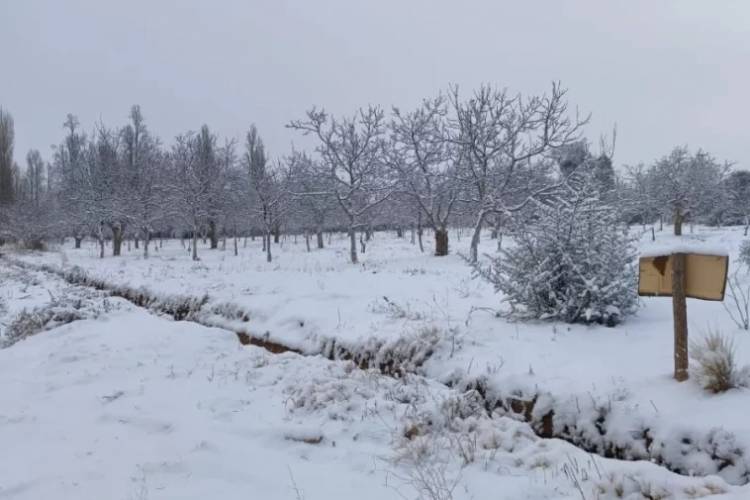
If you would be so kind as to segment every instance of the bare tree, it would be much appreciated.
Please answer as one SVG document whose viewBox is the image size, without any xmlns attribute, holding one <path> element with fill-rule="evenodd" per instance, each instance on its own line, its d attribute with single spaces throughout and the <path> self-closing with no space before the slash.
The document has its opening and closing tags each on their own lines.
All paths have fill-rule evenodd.
<svg viewBox="0 0 750 500">
<path fill-rule="evenodd" d="M 722 196 L 716 203 L 716 209 L 719 213 L 714 216 L 715 218 L 713 222 L 724 224 L 736 225 L 740 224 L 744 225 L 744 235 L 747 236 L 750 229 L 750 172 L 745 170 L 735 170 L 728 175 L 724 180 L 722 184 Z"/>
<path fill-rule="evenodd" d="M 655 220 L 658 209 L 656 200 L 652 199 L 653 192 L 650 188 L 650 184 L 651 180 L 648 172 L 642 164 L 634 166 L 625 166 L 625 183 L 621 189 L 624 202 L 625 213 L 624 218 L 626 223 L 639 223 L 643 225 L 645 230 L 646 224 Z"/>
<path fill-rule="evenodd" d="M 249 212 L 247 205 L 248 198 L 247 185 L 247 177 L 238 164 L 236 154 L 236 140 L 226 140 L 223 146 L 219 148 L 218 157 L 222 174 L 223 185 L 221 189 L 221 196 L 219 200 L 219 211 L 221 215 L 224 240 L 223 250 L 226 245 L 226 239 L 230 230 L 233 239 L 234 255 L 238 256 L 238 243 L 239 229 L 245 225 Z"/>
<path fill-rule="evenodd" d="M 447 109 L 444 97 L 440 96 L 434 99 L 424 101 L 418 109 L 409 113 L 403 113 L 395 107 L 393 111 L 393 118 L 390 124 L 391 139 L 389 145 L 387 158 L 389 166 L 395 170 L 399 180 L 399 189 L 411 197 L 423 215 L 428 226 L 434 230 L 435 240 L 435 255 L 443 256 L 448 254 L 448 223 L 452 214 L 460 193 L 457 176 L 457 171 L 464 149 L 456 146 L 447 140 Z"/>
<path fill-rule="evenodd" d="M 196 172 L 199 176 L 199 181 L 202 185 L 205 205 L 203 209 L 206 215 L 207 228 L 211 249 L 216 249 L 218 245 L 218 229 L 217 224 L 220 217 L 219 202 L 223 185 L 220 165 L 217 155 L 217 137 L 211 133 L 207 125 L 203 125 L 194 139 L 194 147 L 196 154 Z"/>
<path fill-rule="evenodd" d="M 145 125 L 143 116 L 139 106 L 135 105 L 130 110 L 130 123 L 121 130 L 121 139 L 126 172 L 126 186 L 129 191 L 127 198 L 130 216 L 137 231 L 143 241 L 143 256 L 148 259 L 151 234 L 155 225 L 165 216 L 162 208 L 167 192 L 165 185 L 166 179 L 164 173 L 165 157 L 161 150 L 159 141 L 150 134 Z"/>
<path fill-rule="evenodd" d="M 677 147 L 669 155 L 662 158 L 653 165 L 649 173 L 650 179 L 651 198 L 660 201 L 660 211 L 672 213 L 675 235 L 682 235 L 682 228 L 684 220 L 697 214 L 707 214 L 720 196 L 720 188 L 722 180 L 729 168 L 728 164 L 719 164 L 712 156 L 700 150 L 692 156 L 686 147 Z"/>
<path fill-rule="evenodd" d="M 81 242 L 87 231 L 85 216 L 85 200 L 82 192 L 85 188 L 87 139 L 85 134 L 79 132 L 79 122 L 75 115 L 68 114 L 63 126 L 67 131 L 66 136 L 61 144 L 54 150 L 53 169 L 54 175 L 57 179 L 57 187 L 59 194 L 61 209 L 61 224 L 66 232 L 74 237 L 75 248 L 80 248 Z"/>
<path fill-rule="evenodd" d="M 6 111 L 0 108 L 0 206 L 8 206 L 13 202 L 14 194 L 14 178 L 13 174 L 14 162 L 13 156 L 14 146 L 14 124 L 12 116 Z"/>
<path fill-rule="evenodd" d="M 304 153 L 293 152 L 287 160 L 287 163 L 291 181 L 291 193 L 298 207 L 297 214 L 301 224 L 305 229 L 306 238 L 310 237 L 307 231 L 312 230 L 316 236 L 316 245 L 318 249 L 324 248 L 323 232 L 332 214 L 337 209 L 337 200 L 331 195 L 334 191 L 330 176 L 321 175 L 322 167 Z"/>
<path fill-rule="evenodd" d="M 37 249 L 43 249 L 45 240 L 53 234 L 53 226 L 51 218 L 54 210 L 54 201 L 47 190 L 47 183 L 45 177 L 45 165 L 39 152 L 35 150 L 30 150 L 27 155 L 27 166 L 25 172 L 14 172 L 15 186 L 14 203 L 6 208 L 4 212 L 7 225 L 3 233 L 28 248 Z"/>
<path fill-rule="evenodd" d="M 253 213 L 260 219 L 263 229 L 264 247 L 267 262 L 272 262 L 271 237 L 274 229 L 278 227 L 284 215 L 286 209 L 287 193 L 282 184 L 282 176 L 280 171 L 269 168 L 264 146 L 255 126 L 253 125 L 246 135 L 245 152 L 243 159 L 248 175 L 250 194 L 253 201 Z"/>
<path fill-rule="evenodd" d="M 199 260 L 197 249 L 199 231 L 201 226 L 208 217 L 207 208 L 210 197 L 198 157 L 198 140 L 194 133 L 189 133 L 177 136 L 171 152 L 171 175 L 175 182 L 170 185 L 175 203 L 173 214 L 181 218 L 190 229 L 192 241 L 191 245 L 192 259 L 195 261 Z"/>
<path fill-rule="evenodd" d="M 112 230 L 113 256 L 120 256 L 123 232 L 126 226 L 124 219 L 127 215 L 122 207 L 122 195 L 121 188 L 124 181 L 119 162 L 119 134 L 99 124 L 94 135 L 87 148 L 85 167 L 82 178 L 82 185 L 75 195 L 77 204 L 82 207 L 84 215 L 84 224 L 91 228 L 95 228 L 100 247 L 100 257 L 104 257 L 105 226 Z"/>
<path fill-rule="evenodd" d="M 328 115 L 322 110 L 314 109 L 308 111 L 306 119 L 291 122 L 288 127 L 316 137 L 319 142 L 316 150 L 319 154 L 323 173 L 332 181 L 332 194 L 346 217 L 350 242 L 350 259 L 352 263 L 358 263 L 357 250 L 356 231 L 362 227 L 368 214 L 377 206 L 384 202 L 394 192 L 394 184 L 385 174 L 382 155 L 384 139 L 384 114 L 381 108 L 371 106 L 366 109 L 361 109 L 352 117 L 337 119 Z"/>
<path fill-rule="evenodd" d="M 487 217 L 494 213 L 505 213 L 514 211 L 507 199 L 510 187 L 514 182 L 521 166 L 528 165 L 553 149 L 561 147 L 578 139 L 580 129 L 589 119 L 569 118 L 565 99 L 566 91 L 559 83 L 553 83 L 551 94 L 526 98 L 520 95 L 510 96 L 506 90 L 499 90 L 484 85 L 467 100 L 462 99 L 456 86 L 452 87 L 449 98 L 453 113 L 451 120 L 450 141 L 461 150 L 462 166 L 461 175 L 465 193 L 463 201 L 473 206 L 476 214 L 470 249 L 470 260 L 476 263 L 481 230 Z"/>
</svg>

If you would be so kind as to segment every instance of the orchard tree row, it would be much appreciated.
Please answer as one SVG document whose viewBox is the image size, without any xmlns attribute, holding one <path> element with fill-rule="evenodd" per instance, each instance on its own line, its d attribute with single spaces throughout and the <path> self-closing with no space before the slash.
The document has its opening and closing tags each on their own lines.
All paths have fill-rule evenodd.
<svg viewBox="0 0 750 500">
<path fill-rule="evenodd" d="M 481 230 L 490 226 L 498 239 L 537 217 L 536 212 L 564 202 L 571 189 L 598 192 L 599 202 L 616 208 L 618 222 L 629 225 L 673 221 L 675 233 L 680 234 L 684 221 L 718 224 L 747 224 L 750 216 L 750 173 L 720 163 L 707 153 L 680 147 L 649 165 L 626 167 L 616 174 L 612 161 L 614 142 L 594 153 L 582 136 L 588 118 L 569 112 L 565 89 L 554 83 L 549 94 L 527 97 L 485 86 L 464 97 L 456 86 L 410 110 L 370 106 L 345 117 L 335 117 L 315 107 L 286 126 L 313 139 L 313 150 L 268 153 L 256 127 L 250 126 L 241 142 L 218 138 L 206 124 L 164 143 L 150 131 L 139 105 L 131 108 L 126 125 L 112 128 L 100 122 L 87 132 L 72 113 L 65 118 L 60 141 L 46 161 L 38 150 L 28 151 L 23 168 L 14 161 L 14 132 L 12 115 L 0 108 L 0 239 L 38 248 L 53 239 L 74 238 L 77 247 L 85 237 L 97 239 L 104 258 L 106 240 L 112 242 L 112 255 L 120 255 L 124 239 L 133 239 L 147 257 L 154 235 L 189 237 L 192 258 L 198 260 L 198 238 L 206 238 L 214 249 L 232 239 L 235 253 L 240 236 L 262 236 L 268 261 L 272 259 L 272 241 L 284 234 L 303 234 L 308 246 L 324 247 L 324 231 L 348 232 L 351 262 L 356 263 L 373 230 L 384 227 L 399 232 L 413 230 L 422 249 L 422 230 L 430 228 L 437 257 L 449 254 L 449 226 L 472 227 L 468 248 L 461 250 L 476 264 Z"/>
</svg>

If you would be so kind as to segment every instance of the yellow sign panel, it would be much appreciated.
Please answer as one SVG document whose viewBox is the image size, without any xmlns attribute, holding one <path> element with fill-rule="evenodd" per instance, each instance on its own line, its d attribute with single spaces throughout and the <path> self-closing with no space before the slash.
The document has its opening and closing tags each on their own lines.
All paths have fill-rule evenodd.
<svg viewBox="0 0 750 500">
<path fill-rule="evenodd" d="M 686 257 L 685 268 L 685 293 L 686 297 L 706 300 L 723 301 L 728 268 L 728 257 L 719 255 L 694 254 L 688 253 Z M 668 255 L 651 257 L 644 257 L 640 258 L 638 291 L 640 296 L 672 296 L 672 257 Z"/>
</svg>

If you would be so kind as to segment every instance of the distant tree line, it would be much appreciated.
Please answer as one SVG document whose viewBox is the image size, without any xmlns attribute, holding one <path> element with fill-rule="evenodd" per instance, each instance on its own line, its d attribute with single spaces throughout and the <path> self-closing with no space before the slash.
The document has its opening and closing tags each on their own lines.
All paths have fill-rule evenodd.
<svg viewBox="0 0 750 500">
<path fill-rule="evenodd" d="M 355 264 L 375 229 L 389 228 L 401 236 L 410 229 L 413 242 L 423 249 L 422 235 L 430 229 L 437 257 L 449 254 L 449 226 L 471 227 L 465 255 L 476 264 L 482 228 L 491 228 L 500 248 L 503 235 L 517 231 L 519 221 L 533 222 L 538 215 L 529 209 L 561 202 L 578 183 L 603 194 L 600 201 L 616 208 L 618 222 L 631 225 L 672 222 L 677 235 L 686 221 L 713 224 L 750 224 L 750 172 L 733 170 L 707 153 L 680 147 L 649 165 L 626 167 L 619 175 L 612 166 L 612 148 L 603 147 L 596 154 L 581 136 L 588 119 L 569 112 L 565 89 L 555 83 L 548 94 L 525 97 L 486 85 L 465 96 L 455 86 L 409 110 L 371 106 L 339 118 L 315 107 L 286 126 L 315 140 L 312 151 L 291 151 L 271 158 L 256 127 L 250 126 L 242 143 L 219 138 L 206 124 L 164 143 L 148 128 L 140 106 L 132 106 L 126 124 L 112 128 L 100 122 L 87 132 L 72 113 L 64 121 L 61 140 L 46 160 L 38 150 L 28 151 L 24 168 L 14 161 L 14 129 L 12 115 L 0 108 L 0 241 L 13 241 L 31 248 L 41 248 L 49 241 L 72 237 L 77 247 L 85 237 L 97 240 L 102 258 L 110 241 L 112 256 L 121 255 L 123 241 L 131 241 L 148 257 L 155 237 L 181 237 L 189 248 L 193 259 L 199 259 L 199 240 L 205 239 L 209 249 L 225 248 L 229 239 L 236 255 L 240 238 L 261 236 L 267 260 L 271 262 L 273 246 L 284 233 L 304 236 L 307 248 L 325 246 L 324 232 L 344 231 L 349 238 L 349 259 Z"/>
</svg>

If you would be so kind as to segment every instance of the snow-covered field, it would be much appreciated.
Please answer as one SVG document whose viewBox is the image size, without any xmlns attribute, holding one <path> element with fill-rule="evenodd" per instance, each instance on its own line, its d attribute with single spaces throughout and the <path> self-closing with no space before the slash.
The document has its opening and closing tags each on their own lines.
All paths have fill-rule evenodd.
<svg viewBox="0 0 750 500">
<path fill-rule="evenodd" d="M 0 326 L 4 331 L 22 309 L 85 300 L 83 319 L 32 336 L 0 351 L 0 498 L 400 498 L 450 498 L 417 491 L 421 484 L 455 484 L 453 498 L 615 498 L 620 497 L 688 498 L 726 491 L 725 497 L 750 498 L 750 486 L 729 486 L 746 482 L 750 444 L 750 393 L 740 388 L 721 395 L 708 395 L 692 381 L 677 383 L 672 378 L 672 331 L 670 298 L 645 298 L 637 315 L 615 328 L 544 323 L 513 323 L 495 316 L 502 299 L 455 254 L 438 259 L 390 233 L 377 233 L 356 267 L 347 262 L 347 241 L 335 235 L 327 248 L 306 253 L 303 239 L 288 238 L 274 248 L 274 263 L 266 263 L 258 240 L 240 244 L 240 253 L 200 248 L 201 262 L 194 263 L 179 241 L 168 241 L 146 261 L 135 248 L 120 258 L 99 259 L 94 243 L 75 251 L 70 243 L 53 252 L 12 254 L 8 258 L 70 270 L 75 266 L 108 283 L 146 289 L 155 296 L 206 295 L 212 311 L 230 304 L 247 313 L 247 322 L 213 316 L 211 323 L 273 340 L 311 355 L 275 354 L 239 343 L 231 331 L 162 317 L 105 294 L 69 285 L 54 275 L 0 261 Z M 649 453 L 686 473 L 720 475 L 688 479 L 651 463 L 604 459 L 559 440 L 538 438 L 529 426 L 510 415 L 488 418 L 467 388 L 483 383 L 482 397 L 533 399 L 536 419 L 553 410 L 557 435 L 567 423 L 589 447 L 615 444 L 635 459 Z M 404 378 L 394 378 L 315 355 L 331 338 L 355 350 L 379 341 L 418 338 L 426 332 L 436 339 L 426 363 Z M 720 303 L 688 300 L 690 336 L 698 339 L 709 327 L 722 330 L 734 340 L 739 365 L 750 363 L 750 333 L 736 328 Z M 731 273 L 742 233 L 740 228 L 697 228 L 689 237 L 729 249 Z M 468 242 L 451 234 L 453 248 L 462 249 Z M 496 242 L 485 237 L 482 250 L 492 252 Z M 657 244 L 670 243 L 665 230 L 657 233 Z M 649 436 L 649 451 L 641 450 L 644 432 Z M 596 427 L 603 411 L 605 426 Z M 652 245 L 644 236 L 644 252 Z"/>
</svg>

